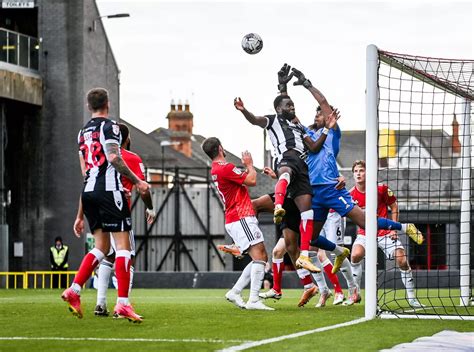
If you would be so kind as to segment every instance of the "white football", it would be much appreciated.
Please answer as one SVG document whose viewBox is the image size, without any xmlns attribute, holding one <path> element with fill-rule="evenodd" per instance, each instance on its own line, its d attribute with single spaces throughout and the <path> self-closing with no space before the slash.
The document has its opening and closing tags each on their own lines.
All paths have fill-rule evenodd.
<svg viewBox="0 0 474 352">
<path fill-rule="evenodd" d="M 253 55 L 258 53 L 262 50 L 263 46 L 263 42 L 261 37 L 258 34 L 254 33 L 249 33 L 244 36 L 241 44 L 244 51 L 249 54 Z"/>
</svg>

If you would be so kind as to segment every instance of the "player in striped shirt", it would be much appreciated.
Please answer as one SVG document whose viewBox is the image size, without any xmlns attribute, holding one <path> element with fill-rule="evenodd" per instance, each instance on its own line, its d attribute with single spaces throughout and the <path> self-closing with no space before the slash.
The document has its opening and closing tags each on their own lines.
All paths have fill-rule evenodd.
<svg viewBox="0 0 474 352">
<path fill-rule="evenodd" d="M 279 224 L 286 212 L 282 205 L 287 194 L 294 200 L 301 214 L 300 231 L 301 236 L 300 255 L 295 264 L 299 267 L 304 268 L 312 272 L 320 272 L 319 268 L 313 264 L 309 257 L 309 251 L 310 243 L 313 237 L 313 211 L 311 207 L 312 191 L 308 175 L 308 167 L 304 161 L 305 155 L 305 144 L 297 122 L 294 122 L 296 117 L 294 103 L 287 94 L 287 84 L 295 74 L 298 79 L 293 85 L 302 85 L 310 90 L 318 102 L 323 108 L 325 113 L 329 115 L 332 111 L 324 95 L 310 83 L 300 71 L 295 69 L 290 73 L 290 67 L 286 63 L 278 73 L 280 95 L 274 101 L 274 107 L 277 115 L 256 116 L 245 108 L 244 104 L 240 98 L 235 98 L 234 103 L 235 108 L 240 111 L 251 124 L 259 126 L 267 130 L 273 146 L 278 180 L 275 187 L 275 198 L 274 221 Z M 320 244 L 322 249 L 329 249 Z M 341 250 L 337 255 L 343 254 Z M 336 246 L 336 251 L 341 247 Z"/>
<path fill-rule="evenodd" d="M 82 153 L 87 170 L 78 212 L 74 225 L 74 232 L 80 234 L 84 229 L 84 214 L 86 215 L 89 225 L 95 239 L 95 247 L 84 258 L 70 288 L 66 289 L 62 295 L 62 299 L 68 303 L 69 309 L 76 317 L 83 318 L 80 297 L 81 288 L 90 277 L 94 269 L 110 249 L 110 232 L 112 232 L 117 246 L 116 261 L 116 273 L 118 284 L 118 294 L 117 303 L 114 310 L 117 314 L 124 317 L 133 322 L 141 322 L 142 318 L 136 313 L 130 304 L 128 296 L 130 276 L 130 247 L 129 232 L 131 225 L 130 210 L 126 204 L 126 199 L 120 179 L 120 174 L 130 179 L 141 193 L 146 193 L 151 185 L 140 179 L 128 168 L 120 154 L 120 130 L 118 124 L 109 118 L 109 102 L 107 89 L 99 88 L 94 88 L 87 93 L 87 101 L 88 107 L 92 114 L 91 118 L 80 131 L 78 137 L 79 149 Z"/>
</svg>

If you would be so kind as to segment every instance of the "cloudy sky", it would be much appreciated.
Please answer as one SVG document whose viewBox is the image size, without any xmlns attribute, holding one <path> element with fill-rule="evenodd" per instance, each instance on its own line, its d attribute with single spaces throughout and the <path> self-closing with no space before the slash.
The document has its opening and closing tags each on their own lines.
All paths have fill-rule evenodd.
<svg viewBox="0 0 474 352">
<path fill-rule="evenodd" d="M 249 110 L 260 115 L 272 113 L 272 102 L 277 93 L 277 71 L 286 62 L 304 72 L 325 95 L 331 104 L 337 106 L 342 112 L 340 123 L 342 130 L 365 130 L 365 53 L 367 44 L 374 44 L 387 51 L 425 56 L 464 59 L 473 59 L 473 4 L 469 1 L 295 1 L 181 1 L 97 0 L 101 15 L 129 12 L 130 18 L 104 19 L 104 24 L 121 72 L 121 117 L 146 132 L 169 125 L 166 119 L 171 100 L 189 100 L 194 117 L 194 132 L 202 135 L 219 137 L 227 149 L 237 154 L 246 149 L 252 152 L 257 166 L 262 166 L 263 133 L 260 128 L 249 124 L 233 106 L 233 97 L 240 96 Z M 313 119 L 316 105 L 310 93 L 300 87 L 290 87 L 289 92 L 295 103 L 297 115 L 308 125 Z M 251 32 L 258 33 L 264 40 L 263 50 L 257 55 L 245 54 L 240 45 L 242 36 Z"/>
</svg>

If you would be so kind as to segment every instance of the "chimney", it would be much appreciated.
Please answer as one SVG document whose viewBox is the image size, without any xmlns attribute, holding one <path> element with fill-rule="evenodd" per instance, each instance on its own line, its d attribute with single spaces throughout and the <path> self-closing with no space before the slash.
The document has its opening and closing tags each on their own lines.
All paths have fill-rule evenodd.
<svg viewBox="0 0 474 352">
<path fill-rule="evenodd" d="M 460 156 L 461 152 L 461 144 L 459 140 L 459 124 L 456 119 L 456 114 L 453 115 L 452 128 L 452 146 L 451 144 L 452 150 L 452 156 Z"/>
<path fill-rule="evenodd" d="M 190 111 L 190 108 L 188 100 L 185 101 L 184 108 L 181 100 L 178 100 L 178 104 L 174 106 L 174 100 L 172 100 L 171 111 L 167 114 L 168 124 L 168 128 L 170 132 L 170 139 L 174 142 L 178 142 L 180 143 L 172 146 L 175 149 L 188 157 L 192 157 L 192 143 L 191 139 L 193 127 L 193 115 Z"/>
</svg>

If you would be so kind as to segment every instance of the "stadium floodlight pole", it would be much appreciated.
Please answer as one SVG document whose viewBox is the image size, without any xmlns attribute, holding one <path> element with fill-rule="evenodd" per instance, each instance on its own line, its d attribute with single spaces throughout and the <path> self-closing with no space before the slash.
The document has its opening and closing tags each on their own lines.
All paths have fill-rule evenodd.
<svg viewBox="0 0 474 352">
<path fill-rule="evenodd" d="M 115 18 L 119 18 L 130 17 L 130 14 L 126 13 L 121 13 L 117 14 L 100 16 L 94 19 L 92 27 L 89 27 L 89 30 L 93 32 L 95 32 L 96 31 L 97 21 L 101 20 L 103 18 L 109 18 L 107 19 Z"/>
<path fill-rule="evenodd" d="M 471 190 L 471 129 L 471 105 L 470 100 L 465 99 L 462 123 L 462 137 L 461 160 L 462 164 L 461 169 L 461 198 L 460 231 L 460 305 L 467 308 L 470 304 L 470 295 L 471 291 L 470 282 L 470 228 L 471 208 L 470 204 Z"/>
<path fill-rule="evenodd" d="M 372 44 L 366 48 L 366 155 L 366 202 L 365 217 L 366 245 L 365 272 L 365 319 L 375 319 L 377 310 L 377 287 L 376 283 L 377 275 L 377 244 L 376 240 L 377 232 L 377 187 L 378 165 L 378 89 L 377 85 L 378 65 L 378 50 L 376 46 Z"/>
</svg>

